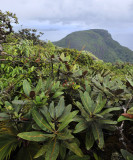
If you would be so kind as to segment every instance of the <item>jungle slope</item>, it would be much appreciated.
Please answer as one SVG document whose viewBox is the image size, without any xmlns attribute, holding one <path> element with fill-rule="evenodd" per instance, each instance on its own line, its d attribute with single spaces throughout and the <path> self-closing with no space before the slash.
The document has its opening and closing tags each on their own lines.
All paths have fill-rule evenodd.
<svg viewBox="0 0 133 160">
<path fill-rule="evenodd" d="M 94 55 L 100 59 L 101 59 L 106 62 L 114 62 L 118 61 L 129 62 L 133 63 L 133 51 L 132 51 L 126 47 L 123 46 L 118 43 L 117 41 L 113 40 L 111 35 L 107 30 L 99 29 L 90 29 L 92 30 L 88 30 L 82 31 L 74 32 L 68 35 L 64 38 L 58 41 L 52 43 L 60 47 L 67 48 L 74 48 L 78 50 L 82 50 L 83 49 L 93 53 Z"/>
</svg>

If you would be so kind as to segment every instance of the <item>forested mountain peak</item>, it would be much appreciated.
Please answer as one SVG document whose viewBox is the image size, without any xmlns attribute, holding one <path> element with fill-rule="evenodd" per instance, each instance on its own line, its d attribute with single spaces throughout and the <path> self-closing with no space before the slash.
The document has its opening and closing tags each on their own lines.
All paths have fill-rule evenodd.
<svg viewBox="0 0 133 160">
<path fill-rule="evenodd" d="M 89 29 L 91 30 L 87 30 L 74 32 L 68 35 L 62 39 L 56 42 L 54 42 L 55 45 L 66 48 L 68 47 L 70 48 L 74 48 L 79 50 L 83 50 L 82 49 L 84 45 L 84 49 L 93 53 L 94 55 L 103 60 L 106 62 L 113 62 L 118 61 L 129 62 L 133 62 L 133 51 L 132 51 L 126 47 L 123 46 L 118 43 L 117 41 L 113 40 L 111 35 L 107 30 L 101 29 Z"/>
</svg>

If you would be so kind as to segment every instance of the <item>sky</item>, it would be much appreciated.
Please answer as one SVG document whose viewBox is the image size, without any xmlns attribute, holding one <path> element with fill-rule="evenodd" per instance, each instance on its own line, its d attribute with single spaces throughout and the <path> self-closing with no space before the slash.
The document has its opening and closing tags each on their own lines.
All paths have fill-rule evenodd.
<svg viewBox="0 0 133 160">
<path fill-rule="evenodd" d="M 133 0 L 1 0 L 0 5 L 0 9 L 2 12 L 9 11 L 14 13 L 18 16 L 19 24 L 14 26 L 14 31 L 20 30 L 26 28 L 31 28 L 36 29 L 40 32 L 42 32 L 45 34 L 40 38 L 46 41 L 50 40 L 51 42 L 56 41 L 61 39 L 72 32 L 76 31 L 94 29 L 106 29 L 111 34 L 113 39 L 117 41 L 122 45 L 127 47 L 133 50 Z"/>
</svg>

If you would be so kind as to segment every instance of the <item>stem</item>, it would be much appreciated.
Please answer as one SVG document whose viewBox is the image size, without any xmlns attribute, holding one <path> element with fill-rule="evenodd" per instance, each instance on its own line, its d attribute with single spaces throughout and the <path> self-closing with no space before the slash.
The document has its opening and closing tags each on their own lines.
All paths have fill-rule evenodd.
<svg viewBox="0 0 133 160">
<path fill-rule="evenodd" d="M 19 127 L 18 129 L 17 121 L 14 121 L 16 127 L 18 132 L 20 132 Z"/>
<path fill-rule="evenodd" d="M 117 127 L 118 131 L 119 129 L 120 135 L 119 142 L 120 140 L 126 149 L 127 149 L 127 144 L 125 142 L 127 141 L 126 137 L 125 137 L 123 132 L 124 128 L 124 125 L 125 121 L 122 122 L 120 127 Z M 128 101 L 127 105 L 122 107 L 125 114 L 127 112 L 127 108 L 128 108 L 130 103 L 132 99 L 132 98 Z"/>
</svg>

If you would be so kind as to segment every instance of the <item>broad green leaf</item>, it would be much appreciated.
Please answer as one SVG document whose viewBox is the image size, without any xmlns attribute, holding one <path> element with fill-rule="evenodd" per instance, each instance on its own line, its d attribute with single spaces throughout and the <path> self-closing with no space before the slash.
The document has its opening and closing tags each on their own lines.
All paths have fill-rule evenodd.
<svg viewBox="0 0 133 160">
<path fill-rule="evenodd" d="M 132 107 L 126 112 L 129 114 L 133 114 L 133 107 Z"/>
<path fill-rule="evenodd" d="M 99 82 L 93 78 L 92 81 L 95 87 L 103 91 L 103 88 Z"/>
<path fill-rule="evenodd" d="M 4 121 L 10 119 L 10 115 L 9 115 L 6 113 L 0 113 L 0 121 Z"/>
<path fill-rule="evenodd" d="M 109 120 L 105 120 L 107 119 L 103 120 L 99 120 L 98 123 L 101 124 L 113 124 L 111 125 L 116 124 L 117 124 L 117 121 Z"/>
<path fill-rule="evenodd" d="M 103 160 L 94 152 L 93 151 L 93 155 L 95 159 L 96 160 Z"/>
<path fill-rule="evenodd" d="M 35 155 L 34 158 L 37 158 L 45 154 L 48 149 L 48 147 L 49 143 L 45 143 L 41 148 Z"/>
<path fill-rule="evenodd" d="M 43 114 L 46 119 L 48 123 L 52 128 L 53 129 L 55 130 L 55 126 L 53 122 L 52 124 L 52 119 L 48 110 L 48 107 L 44 106 L 40 109 L 40 110 L 42 114 Z M 45 131 L 48 132 L 48 130 Z"/>
<path fill-rule="evenodd" d="M 102 124 L 102 129 L 105 129 L 111 131 L 115 131 L 116 129 L 115 125 L 110 125 Z"/>
<path fill-rule="evenodd" d="M 64 62 L 65 55 L 64 57 L 64 53 L 61 53 L 60 57 Z"/>
<path fill-rule="evenodd" d="M 95 116 L 100 118 L 104 118 L 106 117 L 99 114 L 94 114 Z M 107 114 L 106 113 L 106 115 L 107 115 Z"/>
<path fill-rule="evenodd" d="M 92 133 L 91 130 L 87 130 L 86 133 L 86 137 L 85 141 L 86 149 L 89 150 L 90 150 L 92 146 L 93 146 L 95 141 Z"/>
<path fill-rule="evenodd" d="M 76 115 L 73 119 L 74 122 L 80 122 L 86 120 L 82 117 L 84 116 L 78 115 Z"/>
<path fill-rule="evenodd" d="M 56 118 L 57 118 L 61 116 L 65 108 L 64 98 L 62 97 L 56 107 L 55 106 Z"/>
<path fill-rule="evenodd" d="M 12 104 L 19 105 L 23 105 L 28 103 L 28 101 L 18 100 L 14 100 L 13 99 Z"/>
<path fill-rule="evenodd" d="M 30 132 L 23 132 L 18 134 L 17 136 L 21 138 L 26 140 L 39 142 L 40 141 L 45 141 L 49 138 L 56 136 L 52 134 L 43 134 L 42 132 L 36 131 L 32 131 Z"/>
<path fill-rule="evenodd" d="M 44 106 L 40 109 L 41 112 L 44 116 L 48 122 L 49 123 L 51 123 L 52 119 L 50 116 L 50 114 L 48 110 L 48 107 Z"/>
<path fill-rule="evenodd" d="M 61 143 L 60 142 L 59 148 L 59 152 L 61 159 L 61 160 L 65 160 L 66 152 L 66 147 Z"/>
<path fill-rule="evenodd" d="M 67 148 L 76 154 L 77 156 L 82 157 L 83 157 L 83 154 L 81 150 L 77 144 L 73 142 L 71 143 L 65 141 L 64 143 L 66 147 Z"/>
<path fill-rule="evenodd" d="M 62 95 L 64 92 L 59 91 L 61 92 L 57 91 L 52 97 L 52 98 L 56 98 Z"/>
<path fill-rule="evenodd" d="M 49 131 L 52 131 L 52 128 L 51 127 L 47 122 L 37 111 L 33 110 L 32 114 L 33 118 L 37 124 L 42 130 L 46 131 L 47 128 Z"/>
<path fill-rule="evenodd" d="M 133 154 L 132 154 L 129 152 L 125 150 L 121 149 L 122 156 L 126 159 L 124 160 L 133 160 Z"/>
<path fill-rule="evenodd" d="M 84 106 L 85 110 L 90 114 L 92 113 L 94 108 L 93 103 L 93 102 L 90 97 L 88 93 L 89 92 L 84 92 L 84 93 L 80 91 L 80 97 Z"/>
<path fill-rule="evenodd" d="M 52 79 L 50 79 L 50 76 L 45 83 L 44 87 L 45 87 L 45 91 L 46 90 L 52 89 L 51 88 L 53 84 L 52 83 Z M 44 88 L 42 89 L 44 90 Z"/>
<path fill-rule="evenodd" d="M 90 93 L 91 92 L 91 88 L 89 84 L 88 85 L 88 81 L 85 81 L 85 87 L 87 92 Z"/>
<path fill-rule="evenodd" d="M 3 105 L 3 103 L 0 98 L 0 105 Z"/>
<path fill-rule="evenodd" d="M 50 144 L 47 151 L 45 155 L 45 160 L 56 160 L 59 154 L 59 143 L 55 140 L 53 140 Z"/>
<path fill-rule="evenodd" d="M 65 60 L 68 61 L 70 60 L 70 55 L 69 55 L 65 57 Z"/>
<path fill-rule="evenodd" d="M 54 103 L 53 100 L 50 104 L 49 108 L 49 112 L 52 118 L 54 119 L 55 117 L 55 112 Z"/>
<path fill-rule="evenodd" d="M 78 70 L 74 72 L 73 75 L 75 77 L 82 76 L 82 70 Z"/>
<path fill-rule="evenodd" d="M 128 120 L 133 121 L 133 119 L 128 118 L 124 116 L 120 116 L 117 121 L 120 122 L 126 120 Z"/>
<path fill-rule="evenodd" d="M 40 103 L 41 101 L 41 97 L 40 96 L 36 96 L 35 99 L 37 103 Z"/>
<path fill-rule="evenodd" d="M 10 103 L 7 101 L 5 101 L 5 106 L 8 106 L 6 107 L 11 106 L 12 106 L 11 103 Z"/>
<path fill-rule="evenodd" d="M 132 87 L 133 87 L 133 81 L 131 79 L 127 78 L 126 78 Z"/>
<path fill-rule="evenodd" d="M 67 115 L 59 126 L 58 132 L 59 131 L 60 131 L 64 129 L 69 123 L 73 121 L 73 116 L 74 118 L 75 114 L 76 116 L 79 111 L 74 111 L 72 112 L 71 112 Z"/>
<path fill-rule="evenodd" d="M 86 123 L 86 121 L 82 121 L 77 124 L 73 133 L 78 133 L 84 130 L 88 127 Z"/>
<path fill-rule="evenodd" d="M 76 106 L 80 109 L 81 113 L 81 115 L 85 118 L 89 117 L 89 115 L 85 110 L 81 103 L 77 101 L 76 104 Z"/>
<path fill-rule="evenodd" d="M 104 111 L 100 113 L 100 115 L 104 115 L 110 112 L 120 110 L 120 107 L 112 107 L 114 108 L 109 108 L 104 110 Z"/>
<path fill-rule="evenodd" d="M 72 70 L 75 71 L 77 67 L 77 65 L 75 63 L 72 67 Z"/>
<path fill-rule="evenodd" d="M 23 87 L 24 93 L 28 96 L 29 96 L 31 89 L 29 82 L 26 80 L 24 80 L 23 83 Z"/>
<path fill-rule="evenodd" d="M 104 136 L 101 128 L 95 123 L 93 123 L 92 126 L 92 130 L 95 140 L 98 140 L 98 146 L 101 150 L 103 148 L 104 144 L 104 137 L 102 136 Z"/>
<path fill-rule="evenodd" d="M 38 83 L 35 89 L 36 94 L 38 94 L 42 87 L 42 79 L 39 79 Z"/>
<path fill-rule="evenodd" d="M 106 99 L 104 99 L 103 101 L 102 96 L 103 95 L 99 94 L 97 100 L 97 104 L 95 109 L 93 113 L 96 114 L 94 113 L 98 113 L 102 110 L 106 103 Z"/>
<path fill-rule="evenodd" d="M 57 138 L 61 140 L 69 140 L 75 137 L 71 134 L 71 131 L 66 128 L 64 131 L 65 132 L 59 132 L 61 133 L 57 134 Z"/>
<path fill-rule="evenodd" d="M 59 117 L 58 121 L 61 122 L 63 121 L 65 117 L 69 114 L 72 108 L 72 105 L 70 104 L 67 106 L 66 106 L 64 110 L 62 115 L 60 116 L 62 117 Z"/>
</svg>

